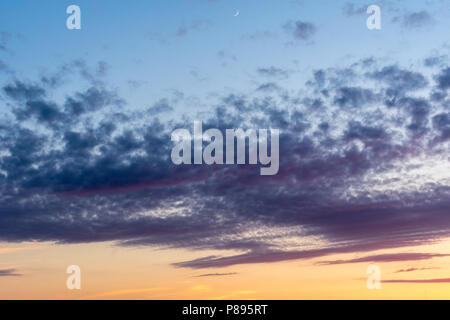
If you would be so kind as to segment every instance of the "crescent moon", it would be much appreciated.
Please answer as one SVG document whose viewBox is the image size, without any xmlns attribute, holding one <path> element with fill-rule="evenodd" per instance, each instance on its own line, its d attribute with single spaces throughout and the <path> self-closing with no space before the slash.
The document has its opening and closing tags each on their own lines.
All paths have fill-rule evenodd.
<svg viewBox="0 0 450 320">
<path fill-rule="evenodd" d="M 240 12 L 239 10 L 235 12 L 237 13 L 234 14 L 235 17 L 239 16 Z"/>
</svg>

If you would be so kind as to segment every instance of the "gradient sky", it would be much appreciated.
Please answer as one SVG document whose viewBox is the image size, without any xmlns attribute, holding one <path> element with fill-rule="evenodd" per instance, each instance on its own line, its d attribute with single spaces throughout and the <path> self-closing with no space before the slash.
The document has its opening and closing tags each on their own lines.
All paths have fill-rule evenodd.
<svg viewBox="0 0 450 320">
<path fill-rule="evenodd" d="M 0 299 L 255 299 L 349 299 L 450 298 L 450 130 L 449 5 L 446 0 L 412 1 L 242 1 L 208 0 L 164 1 L 31 1 L 19 0 L 0 3 Z M 192 130 L 193 120 L 202 120 L 205 128 L 280 128 L 280 172 L 274 176 L 259 176 L 259 166 L 239 165 L 172 165 L 170 132 L 179 127 Z M 383 29 L 371 31 L 366 28 L 366 8 L 373 3 L 381 7 Z M 82 290 L 70 291 L 65 288 L 68 265 L 80 265 L 82 272 Z M 374 263 L 382 270 L 382 290 L 366 289 L 366 267 Z M 73 3 L 81 7 L 82 30 L 66 29 L 66 8 Z"/>
</svg>

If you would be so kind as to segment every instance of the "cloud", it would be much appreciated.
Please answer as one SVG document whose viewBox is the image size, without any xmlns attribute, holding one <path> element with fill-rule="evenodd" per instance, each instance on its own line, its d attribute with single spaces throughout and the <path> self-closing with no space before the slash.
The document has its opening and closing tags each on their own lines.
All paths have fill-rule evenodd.
<svg viewBox="0 0 450 320">
<path fill-rule="evenodd" d="M 65 103 L 65 108 L 68 113 L 75 116 L 79 115 L 83 113 L 91 112 L 96 111 L 100 109 L 109 105 L 113 105 L 119 108 L 124 104 L 124 101 L 117 96 L 115 92 L 111 91 L 101 87 L 97 87 L 93 86 L 88 89 L 84 92 L 80 92 L 76 93 L 73 97 L 68 97 Z"/>
<path fill-rule="evenodd" d="M 46 93 L 45 90 L 37 85 L 24 83 L 17 80 L 3 87 L 4 93 L 9 97 L 15 100 L 20 101 L 33 100 L 40 99 L 44 98 Z"/>
<path fill-rule="evenodd" d="M 405 279 L 397 280 L 393 279 L 387 280 L 382 280 L 383 283 L 450 283 L 450 278 L 437 278 L 435 279 L 415 279 L 403 280 Z"/>
<path fill-rule="evenodd" d="M 219 277 L 223 276 L 227 276 L 239 274 L 235 272 L 230 272 L 232 273 L 215 273 L 203 274 L 195 276 L 196 277 L 215 277 L 219 276 Z"/>
<path fill-rule="evenodd" d="M 375 101 L 375 95 L 371 90 L 357 87 L 342 87 L 338 89 L 338 94 L 336 97 L 334 102 L 338 105 L 342 107 L 351 107 L 349 108 L 363 107 L 364 105 Z"/>
<path fill-rule="evenodd" d="M 185 36 L 192 31 L 196 31 L 198 30 L 203 31 L 207 30 L 212 26 L 212 22 L 208 20 L 203 19 L 200 19 L 192 21 L 190 23 L 182 22 L 177 31 L 176 34 L 177 37 L 183 37 Z"/>
<path fill-rule="evenodd" d="M 346 138 L 349 139 L 358 139 L 366 141 L 373 139 L 381 139 L 385 137 L 386 133 L 384 129 L 380 127 L 370 127 L 362 125 L 360 122 L 350 122 L 349 127 L 346 133 Z"/>
<path fill-rule="evenodd" d="M 423 10 L 421 11 L 408 13 L 402 16 L 397 16 L 392 19 L 393 22 L 400 22 L 403 27 L 409 29 L 416 29 L 431 25 L 434 23 L 434 19 L 432 17 L 427 11 Z"/>
<path fill-rule="evenodd" d="M 65 83 L 69 75 L 77 74 L 82 80 L 90 82 L 92 86 L 101 86 L 104 82 L 103 80 L 108 73 L 110 66 L 104 61 L 98 61 L 95 67 L 90 66 L 82 59 L 76 59 L 60 66 L 52 72 L 42 72 L 40 80 L 43 85 L 47 87 L 54 88 L 58 87 Z"/>
<path fill-rule="evenodd" d="M 435 80 L 437 81 L 438 87 L 438 88 L 442 90 L 446 90 L 450 88 L 450 68 L 446 68 L 442 70 L 441 71 L 438 75 L 435 76 Z"/>
<path fill-rule="evenodd" d="M 369 7 L 369 5 L 361 6 L 357 7 L 354 3 L 346 3 L 343 7 L 343 12 L 346 16 L 365 15 L 368 7 Z"/>
<path fill-rule="evenodd" d="M 379 70 L 366 73 L 367 77 L 377 80 L 381 81 L 389 85 L 389 91 L 386 93 L 389 95 L 393 95 L 423 88 L 427 86 L 427 81 L 425 77 L 420 73 L 401 68 L 396 65 L 389 65 L 391 66 L 386 66 Z"/>
<path fill-rule="evenodd" d="M 56 127 L 67 124 L 74 121 L 74 116 L 79 116 L 85 113 L 91 113 L 107 106 L 114 106 L 119 109 L 125 102 L 117 96 L 115 92 L 106 89 L 100 85 L 96 86 L 92 86 L 83 92 L 78 92 L 71 96 L 67 97 L 66 101 L 62 107 L 55 102 L 47 99 L 47 89 L 42 85 L 27 83 L 17 80 L 4 86 L 3 91 L 7 97 L 17 104 L 12 111 L 19 121 L 34 120 L 45 125 Z M 41 78 L 43 85 L 48 83 L 48 78 Z M 53 87 L 59 80 L 55 79 L 51 81 Z M 100 83 L 89 77 L 87 78 L 94 83 Z"/>
<path fill-rule="evenodd" d="M 311 39 L 316 32 L 317 32 L 317 28 L 313 23 L 300 21 L 301 20 L 296 20 L 298 21 L 288 21 L 283 27 L 284 30 L 294 38 L 294 40 L 306 41 Z"/>
<path fill-rule="evenodd" d="M 262 31 L 257 31 L 252 33 L 243 35 L 241 38 L 243 40 L 251 40 L 255 41 L 260 40 L 265 40 L 278 37 L 277 36 L 277 34 L 271 31 L 267 30 L 260 30 Z"/>
<path fill-rule="evenodd" d="M 309 259 L 320 257 L 333 254 L 356 252 L 360 252 L 377 248 L 393 248 L 405 246 L 407 243 L 378 242 L 376 243 L 364 243 L 349 245 L 343 245 L 320 249 L 292 251 L 256 250 L 239 255 L 229 256 L 225 257 L 211 256 L 201 258 L 189 261 L 174 263 L 173 265 L 177 267 L 198 269 L 207 268 L 216 268 L 242 264 L 271 263 L 283 261 Z M 429 259 L 433 257 L 427 257 L 427 253 L 422 255 L 418 254 L 414 256 L 405 254 L 405 256 L 400 255 L 396 257 L 392 256 L 381 257 L 373 256 L 366 261 L 374 261 L 378 258 L 378 262 L 403 261 L 415 260 L 414 257 Z M 319 264 L 338 264 L 347 263 L 366 262 L 362 257 L 361 261 L 351 260 L 344 260 L 319 262 Z"/>
<path fill-rule="evenodd" d="M 225 50 L 219 50 L 217 53 L 217 55 L 219 59 L 221 62 L 221 66 L 224 67 L 228 66 L 229 64 L 230 63 L 235 62 L 238 60 L 236 56 L 237 55 L 232 54 Z"/>
<path fill-rule="evenodd" d="M 275 82 L 268 82 L 263 84 L 262 84 L 256 89 L 259 91 L 277 91 L 281 89 Z"/>
<path fill-rule="evenodd" d="M 17 273 L 17 270 L 15 269 L 0 269 L 0 277 L 13 277 L 22 276 L 22 274 Z"/>
<path fill-rule="evenodd" d="M 272 66 L 271 67 L 265 68 L 258 68 L 257 70 L 258 74 L 259 74 L 266 77 L 285 78 L 287 78 L 289 75 L 289 71 L 284 69 L 279 68 Z"/>
<path fill-rule="evenodd" d="M 344 260 L 322 261 L 317 264 L 326 265 L 347 264 L 351 263 L 372 262 L 387 262 L 410 261 L 427 260 L 429 259 L 450 256 L 450 254 L 442 254 L 420 253 L 395 253 L 391 254 L 384 254 L 368 256 L 354 259 Z"/>
<path fill-rule="evenodd" d="M 442 113 L 434 116 L 432 119 L 433 127 L 441 134 L 436 137 L 436 141 L 443 142 L 448 141 L 450 138 L 450 113 Z"/>
<path fill-rule="evenodd" d="M 428 67 L 441 66 L 443 65 L 448 58 L 446 55 L 443 55 L 439 56 L 434 56 L 428 57 L 424 59 L 424 65 Z"/>
<path fill-rule="evenodd" d="M 105 292 L 83 297 L 83 299 L 94 299 L 111 297 L 118 296 L 123 296 L 133 294 L 138 294 L 155 292 L 167 290 L 167 288 L 161 287 L 155 287 L 153 288 L 146 288 L 128 289 L 112 291 Z"/>
</svg>

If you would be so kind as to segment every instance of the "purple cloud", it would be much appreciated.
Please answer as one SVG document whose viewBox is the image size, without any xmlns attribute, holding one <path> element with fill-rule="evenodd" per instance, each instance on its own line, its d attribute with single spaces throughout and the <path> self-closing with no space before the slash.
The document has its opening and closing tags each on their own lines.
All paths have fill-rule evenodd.
<svg viewBox="0 0 450 320">
<path fill-rule="evenodd" d="M 445 257 L 450 256 L 450 254 L 444 254 L 422 253 L 394 253 L 390 254 L 384 254 L 368 256 L 363 257 L 354 259 L 344 260 L 322 261 L 317 264 L 325 265 L 346 264 L 350 263 L 373 262 L 390 262 L 407 261 L 411 261 L 426 260 L 438 257 Z"/>
<path fill-rule="evenodd" d="M 428 267 L 420 268 L 410 267 L 412 268 L 402 269 L 398 270 L 393 273 L 399 273 L 412 272 L 417 271 L 432 270 L 441 269 L 437 267 Z"/>
</svg>

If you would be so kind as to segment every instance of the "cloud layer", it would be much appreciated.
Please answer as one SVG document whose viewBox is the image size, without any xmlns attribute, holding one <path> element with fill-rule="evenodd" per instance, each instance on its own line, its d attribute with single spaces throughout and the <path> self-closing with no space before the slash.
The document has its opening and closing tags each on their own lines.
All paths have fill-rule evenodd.
<svg viewBox="0 0 450 320">
<path fill-rule="evenodd" d="M 272 66 L 255 70 L 263 77 L 255 88 L 268 88 L 266 80 L 270 76 L 270 89 L 223 95 L 207 115 L 199 115 L 195 120 L 202 120 L 205 128 L 277 128 L 281 130 L 279 175 L 261 178 L 258 167 L 241 165 L 229 166 L 174 166 L 170 159 L 171 148 L 170 133 L 177 128 L 192 129 L 193 117 L 174 117 L 169 121 L 161 121 L 159 114 L 172 108 L 170 99 L 158 99 L 150 109 L 130 113 L 128 103 L 101 79 L 107 70 L 106 65 L 92 70 L 80 61 L 63 66 L 79 70 L 86 88 L 54 99 L 66 74 L 57 70 L 53 75 L 34 80 L 12 78 L 3 84 L 1 98 L 4 109 L 0 122 L 0 241 L 55 241 L 61 243 L 113 241 L 125 246 L 143 245 L 199 249 L 235 250 L 241 253 L 227 257 L 205 257 L 199 260 L 175 263 L 179 267 L 204 268 L 318 257 L 336 253 L 358 252 L 428 243 L 449 235 L 450 217 L 449 159 L 450 117 L 448 90 L 450 86 L 450 68 L 434 66 L 430 69 L 405 67 L 398 64 L 386 65 L 374 59 L 364 59 L 344 67 L 316 70 L 307 83 L 294 90 L 284 87 L 282 80 L 291 72 Z M 306 40 L 316 31 L 313 26 L 296 22 L 286 27 L 297 39 Z"/>
</svg>

